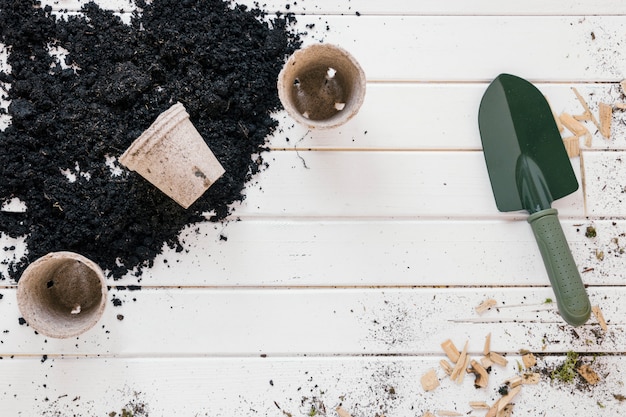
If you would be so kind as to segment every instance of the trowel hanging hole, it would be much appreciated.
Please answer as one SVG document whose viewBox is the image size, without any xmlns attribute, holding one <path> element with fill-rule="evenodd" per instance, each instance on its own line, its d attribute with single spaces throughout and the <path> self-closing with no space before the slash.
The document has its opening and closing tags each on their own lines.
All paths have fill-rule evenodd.
<svg viewBox="0 0 626 417">
<path fill-rule="evenodd" d="M 327 78 L 330 79 L 334 78 L 335 76 L 337 71 L 334 68 L 330 67 L 329 67 L 327 71 Z"/>
<path fill-rule="evenodd" d="M 46 286 L 48 289 L 53 287 L 54 286 L 54 282 L 53 280 L 49 280 L 46 284 Z"/>
<path fill-rule="evenodd" d="M 293 83 L 294 86 L 298 88 L 300 87 L 300 80 L 297 78 L 296 78 Z"/>
</svg>

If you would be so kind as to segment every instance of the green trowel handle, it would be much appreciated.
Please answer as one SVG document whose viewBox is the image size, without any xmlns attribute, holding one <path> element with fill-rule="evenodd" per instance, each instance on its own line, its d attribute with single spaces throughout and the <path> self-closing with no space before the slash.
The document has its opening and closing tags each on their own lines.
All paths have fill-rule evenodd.
<svg viewBox="0 0 626 417">
<path fill-rule="evenodd" d="M 531 225 L 548 273 L 557 301 L 559 312 L 566 322 L 574 326 L 578 326 L 584 324 L 590 316 L 591 306 L 583 283 L 573 258 L 558 218 L 558 213 L 556 209 L 550 208 L 530 215 L 528 221 Z"/>
</svg>

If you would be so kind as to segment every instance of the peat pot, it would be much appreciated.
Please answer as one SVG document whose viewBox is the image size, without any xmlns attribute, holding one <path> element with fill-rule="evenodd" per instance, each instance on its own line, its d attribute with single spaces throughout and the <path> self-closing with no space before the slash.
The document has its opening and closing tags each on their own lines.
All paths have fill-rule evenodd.
<svg viewBox="0 0 626 417">
<path fill-rule="evenodd" d="M 190 120 L 188 115 L 182 103 L 177 103 L 160 114 L 152 125 L 140 135 L 120 157 L 119 162 L 129 169 L 135 171 L 179 204 L 186 209 L 194 202 L 219 178 L 225 173 L 224 169 Z"/>
<path fill-rule="evenodd" d="M 364 99 L 366 87 L 366 80 L 364 72 L 358 62 L 345 50 L 340 47 L 329 44 L 314 44 L 299 50 L 290 56 L 279 74 L 277 85 L 279 97 L 283 106 L 289 115 L 298 122 L 307 127 L 324 129 L 337 127 L 348 121 L 359 111 Z"/>
<path fill-rule="evenodd" d="M 96 324 L 104 312 L 107 295 L 107 287 L 103 272 L 99 266 L 82 255 L 71 252 L 52 252 L 36 260 L 25 269 L 18 283 L 17 298 L 19 310 L 28 324 L 39 333 L 54 338 L 69 338 L 84 333 Z"/>
</svg>

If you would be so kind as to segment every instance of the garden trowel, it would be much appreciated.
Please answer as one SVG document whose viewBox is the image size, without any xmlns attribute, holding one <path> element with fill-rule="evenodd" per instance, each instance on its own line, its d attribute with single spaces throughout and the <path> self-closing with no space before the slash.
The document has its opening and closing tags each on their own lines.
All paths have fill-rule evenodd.
<svg viewBox="0 0 626 417">
<path fill-rule="evenodd" d="M 551 110 L 543 94 L 531 83 L 521 78 L 507 74 L 501 74 L 489 85 L 481 101 L 478 118 L 485 159 L 497 207 L 502 212 L 525 210 L 530 213 L 528 220 L 536 238 L 557 302 L 560 314 L 567 323 L 576 326 L 584 324 L 590 316 L 591 306 L 584 286 L 560 224 L 557 211 L 551 207 L 552 201 L 568 195 L 578 189 L 578 184 Z"/>
</svg>

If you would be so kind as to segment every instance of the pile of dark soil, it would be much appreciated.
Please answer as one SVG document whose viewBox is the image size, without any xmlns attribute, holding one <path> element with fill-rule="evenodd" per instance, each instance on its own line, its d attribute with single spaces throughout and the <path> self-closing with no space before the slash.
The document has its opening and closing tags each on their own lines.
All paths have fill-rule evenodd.
<svg viewBox="0 0 626 417">
<path fill-rule="evenodd" d="M 181 251 L 178 235 L 183 227 L 207 219 L 218 222 L 228 216 L 231 203 L 243 199 L 244 184 L 264 165 L 259 155 L 266 150 L 266 139 L 278 123 L 269 115 L 280 107 L 275 83 L 285 58 L 301 45 L 299 36 L 293 29 L 293 15 L 266 16 L 264 11 L 217 0 L 136 0 L 139 12 L 134 13 L 130 25 L 92 3 L 85 5 L 80 15 L 60 18 L 34 0 L 0 0 L 0 41 L 9 48 L 10 73 L 0 73 L 0 80 L 12 86 L 6 91 L 12 123 L 0 136 L 0 205 L 16 197 L 27 205 L 26 213 L 0 212 L 0 231 L 14 237 L 27 235 L 28 257 L 10 264 L 11 277 L 17 279 L 28 263 L 51 251 L 71 250 L 91 258 L 116 279 L 137 267 L 136 273 L 149 266 L 165 244 Z M 187 211 L 132 171 L 115 176 L 106 161 L 118 156 L 165 110 L 178 101 L 184 104 L 196 127 L 227 172 Z M 58 47 L 68 50 L 63 66 L 49 51 Z M 68 180 L 67 172 L 76 179 Z"/>
</svg>

